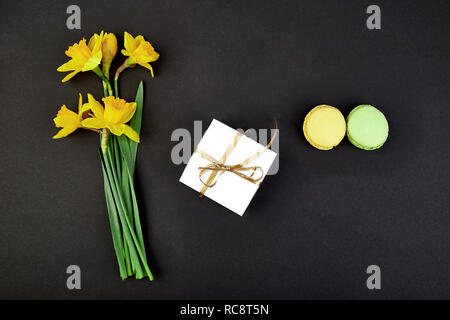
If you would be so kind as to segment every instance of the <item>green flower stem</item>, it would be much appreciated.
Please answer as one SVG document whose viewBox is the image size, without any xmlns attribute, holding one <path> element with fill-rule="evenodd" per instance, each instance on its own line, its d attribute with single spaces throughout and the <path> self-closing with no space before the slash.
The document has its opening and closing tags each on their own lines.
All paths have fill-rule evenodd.
<svg viewBox="0 0 450 320">
<path fill-rule="evenodd" d="M 107 84 L 103 81 L 102 82 L 103 86 L 104 94 L 105 97 L 109 96 Z"/>
<path fill-rule="evenodd" d="M 116 71 L 114 79 L 114 88 L 116 96 L 117 97 L 119 96 L 118 83 L 119 76 L 121 72 L 128 68 L 133 67 L 135 66 L 133 65 L 129 65 L 128 62 L 129 58 L 128 57 Z"/>
<path fill-rule="evenodd" d="M 127 170 L 127 166 L 123 165 L 121 171 L 118 171 L 118 176 L 119 174 L 121 180 L 120 182 L 122 189 L 122 195 L 123 195 L 126 206 L 126 213 L 128 217 L 129 220 L 133 222 L 133 229 L 134 227 L 133 217 L 132 214 L 132 210 L 130 202 L 131 202 L 129 194 L 129 187 L 127 178 L 125 181 L 124 177 L 126 177 L 126 174 L 124 174 L 125 170 Z M 136 270 L 132 264 L 133 260 L 129 262 L 131 263 L 129 272 L 134 273 L 132 272 Z M 145 256 L 145 251 L 143 248 L 143 252 Z"/>
<path fill-rule="evenodd" d="M 134 182 L 130 172 L 129 173 L 128 168 L 126 168 L 126 170 L 128 174 L 129 183 L 131 191 L 132 197 L 133 207 L 134 217 L 135 227 L 136 233 L 142 247 L 143 249 L 144 247 L 144 242 L 142 230 L 140 221 L 139 208 L 138 208 L 136 196 L 134 186 Z M 145 249 L 143 253 L 146 258 L 145 253 Z"/>
<path fill-rule="evenodd" d="M 133 260 L 131 259 L 130 254 L 130 250 L 127 242 L 124 238 L 124 244 L 123 242 L 124 250 L 124 256 L 125 260 L 126 270 L 128 276 L 132 276 L 134 273 L 131 265 Z M 123 226 L 123 228 L 126 228 L 126 226 Z"/>
<path fill-rule="evenodd" d="M 119 96 L 118 85 L 118 77 L 119 76 L 115 77 L 114 82 L 114 87 L 115 97 L 117 98 Z"/>
<path fill-rule="evenodd" d="M 116 202 L 120 220 L 122 224 L 122 228 L 125 240 L 129 247 L 130 258 L 135 261 L 136 269 L 136 277 L 141 278 L 143 277 L 143 272 L 139 262 L 139 258 L 138 253 L 135 249 L 141 250 L 137 246 L 133 246 L 133 235 L 134 233 L 131 227 L 127 217 L 125 213 L 125 209 L 123 205 L 119 189 L 117 185 L 117 180 L 115 176 L 115 173 L 111 165 L 112 163 L 111 155 L 110 151 L 104 155 L 106 167 L 107 172 L 115 202 Z"/>
<path fill-rule="evenodd" d="M 130 262 L 130 258 L 125 238 L 123 236 L 124 231 L 123 230 L 124 225 L 119 222 L 118 213 L 118 206 L 112 193 L 112 182 L 108 176 L 103 149 L 100 153 L 102 168 L 104 178 L 105 198 L 107 206 L 108 217 L 110 222 L 110 227 L 112 235 L 114 248 L 119 266 L 120 275 L 123 280 L 132 275 L 129 268 Z M 108 149 L 114 148 L 113 140 L 110 140 L 108 144 Z M 102 141 L 105 135 L 103 133 L 100 140 Z"/>
<path fill-rule="evenodd" d="M 114 152 L 115 161 L 111 158 L 105 157 L 107 156 L 102 150 L 103 156 L 101 157 L 102 163 L 102 168 L 104 176 L 105 193 L 108 215 L 113 239 L 113 243 L 119 265 L 119 269 L 121 278 L 124 279 L 134 274 L 132 267 L 132 260 L 130 256 L 130 251 L 126 236 L 125 235 L 128 227 L 125 222 L 119 223 L 118 215 L 119 205 L 118 201 L 114 199 L 113 190 L 112 191 L 114 181 L 108 174 L 108 166 L 112 172 L 119 170 L 121 166 L 116 137 L 112 134 L 107 145 L 108 154 L 112 154 Z M 142 270 L 142 275 L 144 277 L 146 272 Z M 136 253 L 134 259 L 138 259 L 137 254 Z"/>
<path fill-rule="evenodd" d="M 109 96 L 114 96 L 114 92 L 109 81 L 110 80 L 106 81 L 107 85 L 108 91 Z"/>
<path fill-rule="evenodd" d="M 115 171 L 119 176 L 122 171 L 122 169 L 121 156 L 119 146 L 117 140 L 117 136 L 113 135 L 111 135 L 111 145 L 113 146 L 114 152 L 113 156 L 115 161 Z M 132 260 L 130 260 L 129 249 L 128 244 L 124 239 L 124 250 L 125 260 L 127 272 L 129 276 L 133 275 L 132 266 Z M 117 181 L 122 189 L 122 196 L 123 194 L 123 197 L 127 190 L 126 191 L 125 187 L 121 181 Z M 129 219 L 130 219 L 131 213 L 131 209 L 127 203 L 126 214 L 127 214 Z"/>
<path fill-rule="evenodd" d="M 122 167 L 120 152 L 117 140 L 117 138 L 115 135 L 111 135 L 111 143 L 114 147 L 114 152 L 115 164 L 116 172 L 120 172 Z"/>
<path fill-rule="evenodd" d="M 96 68 L 92 70 L 97 76 L 101 78 L 104 83 L 105 81 L 108 91 L 108 95 L 110 96 L 114 96 L 114 92 L 112 88 L 111 84 L 109 80 L 103 73 L 99 67 L 97 66 Z"/>
<path fill-rule="evenodd" d="M 110 226 L 112 235 L 114 249 L 116 254 L 116 257 L 118 262 L 120 275 L 123 280 L 127 278 L 128 276 L 125 264 L 124 263 L 124 251 L 122 235 L 121 229 L 119 221 L 115 202 L 112 195 L 111 184 L 108 178 L 104 162 L 103 155 L 100 153 L 102 168 L 104 179 L 105 194 L 107 206 L 108 216 L 110 222 Z"/>
<path fill-rule="evenodd" d="M 153 280 L 153 276 L 148 266 L 145 255 L 143 253 L 142 249 L 131 222 L 130 221 L 127 216 L 124 201 L 122 198 L 122 195 L 119 189 L 117 174 L 113 171 L 111 167 L 108 167 L 108 162 L 111 164 L 112 162 L 111 156 L 111 152 L 109 149 L 106 155 L 109 161 L 106 161 L 107 167 L 108 175 L 112 177 L 113 185 L 113 191 L 114 197 L 118 200 L 119 208 L 119 215 L 121 220 L 129 227 L 124 229 L 126 238 L 128 244 L 134 243 L 134 245 L 129 247 L 132 258 L 136 253 L 134 250 L 136 249 L 144 268 L 148 275 L 151 281 Z M 142 270 L 138 260 L 135 260 L 136 263 L 132 263 L 136 269 L 136 277 L 141 279 L 142 275 Z"/>
</svg>

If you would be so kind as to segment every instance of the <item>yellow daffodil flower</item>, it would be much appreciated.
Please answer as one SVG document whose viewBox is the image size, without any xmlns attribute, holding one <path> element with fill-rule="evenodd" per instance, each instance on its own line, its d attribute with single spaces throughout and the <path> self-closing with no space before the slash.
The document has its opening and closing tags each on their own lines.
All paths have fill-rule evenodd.
<svg viewBox="0 0 450 320">
<path fill-rule="evenodd" d="M 127 65 L 130 66 L 138 64 L 150 70 L 152 77 L 154 76 L 153 69 L 149 63 L 158 60 L 159 55 L 154 49 L 150 43 L 151 42 L 146 41 L 142 35 L 138 35 L 137 37 L 133 38 L 133 36 L 127 32 L 125 32 L 124 37 L 124 45 L 125 49 L 121 50 L 122 54 L 129 57 L 126 62 Z"/>
<path fill-rule="evenodd" d="M 116 54 L 118 49 L 117 40 L 116 36 L 112 33 L 106 33 L 98 35 L 96 32 L 90 39 L 88 43 L 88 47 L 93 48 L 97 46 L 100 46 L 102 53 L 102 57 L 101 61 L 103 65 L 103 71 L 106 77 L 109 78 L 109 69 L 110 65 Z"/>
<path fill-rule="evenodd" d="M 100 129 L 107 128 L 115 135 L 119 136 L 123 134 L 135 142 L 139 142 L 139 135 L 129 126 L 125 124 L 132 118 L 136 110 L 137 105 L 135 102 L 129 103 L 122 99 L 111 96 L 102 99 L 104 104 L 104 108 L 91 94 L 88 94 L 88 105 L 93 114 L 93 117 L 85 119 L 81 123 L 83 127 L 95 129 Z"/>
<path fill-rule="evenodd" d="M 80 72 L 90 71 L 98 67 L 102 59 L 102 40 L 104 36 L 103 30 L 99 35 L 94 35 L 94 37 L 97 36 L 97 40 L 90 42 L 88 46 L 86 43 L 86 39 L 83 38 L 79 43 L 76 43 L 68 48 L 65 53 L 68 56 L 72 58 L 56 70 L 62 72 L 73 71 L 69 74 L 63 78 L 62 82 L 66 82 Z"/>
<path fill-rule="evenodd" d="M 90 110 L 87 104 L 83 105 L 82 98 L 81 94 L 79 94 L 78 114 L 68 109 L 64 104 L 60 109 L 57 114 L 57 116 L 53 119 L 56 127 L 63 128 L 52 138 L 55 139 L 61 138 L 67 136 L 73 132 L 77 129 L 82 127 L 81 121 L 83 120 L 83 116 L 84 112 Z"/>
</svg>

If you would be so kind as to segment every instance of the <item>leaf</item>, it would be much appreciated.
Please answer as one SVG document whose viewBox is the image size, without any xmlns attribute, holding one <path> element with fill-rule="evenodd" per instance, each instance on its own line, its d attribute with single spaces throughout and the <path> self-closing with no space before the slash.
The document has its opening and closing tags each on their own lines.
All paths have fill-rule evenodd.
<svg viewBox="0 0 450 320">
<path fill-rule="evenodd" d="M 132 200 L 134 216 L 135 228 L 137 236 L 138 237 L 142 247 L 144 247 L 144 243 L 140 220 L 139 209 L 137 202 L 134 186 L 134 175 L 135 165 L 137 154 L 138 143 L 137 143 L 129 139 L 130 152 L 128 160 L 130 164 L 128 172 L 128 176 Z M 139 84 L 135 100 L 137 104 L 136 112 L 130 122 L 130 126 L 139 134 L 140 134 L 142 123 L 143 106 L 144 92 L 143 83 L 142 80 Z"/>
<path fill-rule="evenodd" d="M 119 142 L 120 149 L 124 159 L 123 159 L 125 163 L 128 167 L 130 173 L 133 181 L 137 151 L 138 143 L 131 140 L 124 135 L 116 137 L 118 144 Z M 144 92 L 142 80 L 138 87 L 136 98 L 137 107 L 135 113 L 130 121 L 129 125 L 139 134 L 141 129 L 142 120 L 143 104 L 143 96 Z"/>
<path fill-rule="evenodd" d="M 100 157 L 102 166 L 102 170 L 104 179 L 105 197 L 107 206 L 108 216 L 109 219 L 114 248 L 118 262 L 120 275 L 122 279 L 127 278 L 127 273 L 126 268 L 124 263 L 123 244 L 123 240 L 115 203 L 112 195 L 111 186 L 107 176 L 106 170 L 102 153 L 100 152 Z"/>
<path fill-rule="evenodd" d="M 141 129 L 142 120 L 143 100 L 144 91 L 143 84 L 142 80 L 139 84 L 136 96 L 135 101 L 137 104 L 137 108 L 134 116 L 133 117 L 130 122 L 130 126 L 139 134 Z"/>
<path fill-rule="evenodd" d="M 128 276 L 132 276 L 133 275 L 132 262 L 130 254 L 130 251 L 128 242 L 127 242 L 125 238 L 123 244 L 124 250 L 124 254 L 126 270 Z M 122 231 L 125 232 L 124 229 L 124 228 L 128 228 L 127 227 L 126 225 L 122 225 Z"/>
<path fill-rule="evenodd" d="M 117 172 L 121 174 L 121 189 L 124 200 L 126 207 L 126 213 L 128 217 L 129 220 L 132 221 L 133 226 L 134 226 L 133 217 L 132 213 L 133 213 L 130 195 L 130 191 L 129 182 L 127 178 L 128 167 L 126 165 L 122 165 L 122 170 Z M 130 261 L 129 256 L 128 244 L 125 242 L 124 246 L 125 248 L 125 256 L 126 258 L 128 254 L 128 260 L 126 260 L 127 264 L 127 270 L 129 275 L 133 275 L 134 266 L 132 266 L 132 262 Z"/>
<path fill-rule="evenodd" d="M 117 139 L 123 159 L 124 165 L 127 166 L 130 171 L 135 169 L 134 168 L 135 164 L 135 159 L 133 160 L 131 156 L 130 144 L 131 140 L 124 135 L 120 135 L 122 136 L 117 136 Z"/>
<path fill-rule="evenodd" d="M 122 167 L 121 158 L 119 152 L 120 152 L 119 147 L 116 136 L 111 134 L 110 135 L 110 147 L 113 147 L 114 151 L 115 165 L 117 166 L 115 167 L 117 172 L 120 172 Z"/>
<path fill-rule="evenodd" d="M 133 265 L 136 269 L 136 277 L 139 278 L 143 276 L 143 272 L 140 263 L 141 262 L 151 281 L 153 277 L 147 263 L 145 255 L 143 253 L 143 249 L 140 244 L 133 227 L 127 215 L 125 206 L 124 202 L 118 183 L 118 177 L 117 172 L 113 171 L 111 165 L 112 161 L 110 148 L 107 150 L 105 159 L 106 169 L 108 176 L 109 180 L 113 182 L 111 185 L 114 198 L 118 205 L 117 207 L 118 209 L 120 219 L 122 223 L 127 225 L 127 228 L 124 228 L 124 236 L 129 245 L 130 255 Z"/>
<path fill-rule="evenodd" d="M 153 276 L 147 264 L 145 248 L 140 220 L 139 211 L 134 186 L 134 174 L 137 151 L 138 143 L 129 139 L 124 135 L 114 137 L 119 147 L 122 157 L 120 162 L 122 170 L 111 173 L 115 176 L 118 192 L 121 196 L 119 200 L 122 200 L 123 212 L 126 217 L 126 223 L 127 223 L 135 246 L 141 259 L 144 268 L 142 271 L 140 263 L 136 268 L 141 270 L 141 272 L 136 271 L 136 278 L 141 278 L 146 275 L 153 281 Z M 141 81 L 137 91 L 136 100 L 137 106 L 136 111 L 129 124 L 139 135 L 142 122 L 143 100 L 143 84 Z M 131 257 L 131 263 L 134 270 L 136 260 Z M 126 243 L 130 248 L 130 256 L 132 256 L 131 249 L 131 245 L 126 239 Z M 118 156 L 115 152 L 113 156 Z M 112 157 L 112 153 L 108 154 Z"/>
<path fill-rule="evenodd" d="M 108 147 L 108 151 L 111 156 L 111 169 L 116 172 L 119 178 L 117 182 L 120 189 L 119 193 L 120 192 L 123 197 L 126 207 L 126 213 L 130 221 L 133 221 L 133 216 L 130 192 L 128 184 L 127 165 L 122 163 L 122 157 L 118 141 L 118 137 L 112 134 L 109 136 Z M 128 277 L 134 275 L 132 261 L 130 255 L 129 243 L 123 237 L 123 253 L 125 262 L 126 270 Z M 124 232 L 123 228 L 127 228 L 126 224 L 122 224 L 122 232 Z"/>
<path fill-rule="evenodd" d="M 125 241 L 123 245 L 128 245 L 130 259 L 132 263 L 136 270 L 136 276 L 143 274 L 142 268 L 141 268 L 139 260 L 139 253 L 140 249 L 136 244 L 134 240 L 135 237 L 133 228 L 128 218 L 128 214 L 125 207 L 121 190 L 118 181 L 118 174 L 113 167 L 112 150 L 108 147 L 105 157 L 105 162 L 109 180 L 112 182 L 111 185 L 112 193 L 116 202 L 120 220 L 122 224 L 122 229 Z"/>
<path fill-rule="evenodd" d="M 137 104 L 136 112 L 130 122 L 130 126 L 139 134 L 140 134 L 142 122 L 143 104 L 143 100 L 144 92 L 143 83 L 142 80 L 139 84 L 137 92 L 135 101 Z M 136 159 L 138 145 L 139 144 L 129 139 L 130 143 L 130 156 L 132 165 L 130 173 L 133 178 L 134 172 L 134 166 Z"/>
<path fill-rule="evenodd" d="M 129 180 L 129 184 L 131 192 L 133 205 L 134 218 L 136 234 L 138 238 L 142 248 L 144 248 L 145 247 L 142 230 L 140 221 L 139 208 L 138 206 L 133 182 L 130 173 L 128 176 Z M 145 249 L 143 253 L 145 257 Z"/>
<path fill-rule="evenodd" d="M 139 215 L 139 211 L 134 186 L 134 174 L 138 143 L 128 139 L 125 135 L 119 136 L 115 136 L 111 135 L 109 145 L 106 154 L 102 155 L 102 168 L 104 172 L 105 178 L 109 183 L 109 199 L 108 208 L 113 205 L 116 210 L 116 220 L 118 214 L 122 227 L 123 237 L 121 242 L 123 259 L 121 267 L 121 276 L 124 272 L 131 276 L 130 261 L 132 269 L 136 271 L 136 278 L 141 278 L 147 276 L 153 281 L 153 276 L 147 264 L 145 249 Z M 142 123 L 143 101 L 144 90 L 142 80 L 138 87 L 136 98 L 137 107 L 134 115 L 129 124 L 139 135 Z"/>
</svg>

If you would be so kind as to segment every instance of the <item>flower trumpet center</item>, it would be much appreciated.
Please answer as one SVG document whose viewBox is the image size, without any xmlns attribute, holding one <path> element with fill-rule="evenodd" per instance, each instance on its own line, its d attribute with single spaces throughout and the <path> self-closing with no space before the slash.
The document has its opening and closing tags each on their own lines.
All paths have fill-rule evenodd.
<svg viewBox="0 0 450 320">
<path fill-rule="evenodd" d="M 104 118 L 105 122 L 113 124 L 123 124 L 129 121 L 134 114 L 136 110 L 136 103 L 127 103 L 124 99 L 116 98 L 111 96 L 103 99 L 105 105 L 105 109 Z"/>
</svg>

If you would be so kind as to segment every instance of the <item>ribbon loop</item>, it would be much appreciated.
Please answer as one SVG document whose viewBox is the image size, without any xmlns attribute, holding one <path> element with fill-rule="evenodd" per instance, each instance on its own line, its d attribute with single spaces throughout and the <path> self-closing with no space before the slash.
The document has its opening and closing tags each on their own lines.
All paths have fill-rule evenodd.
<svg viewBox="0 0 450 320">
<path fill-rule="evenodd" d="M 259 184 L 259 181 L 264 177 L 264 172 L 261 167 L 257 166 L 249 167 L 243 167 L 239 165 L 228 165 L 212 163 L 207 166 L 197 168 L 200 170 L 199 175 L 200 180 L 205 187 L 210 188 L 214 186 L 218 180 L 221 175 L 226 172 L 231 172 L 244 179 L 255 184 Z M 205 182 L 202 178 L 207 171 L 218 172 L 218 176 L 214 177 L 213 181 Z M 241 172 L 243 171 L 251 171 L 252 171 L 250 175 L 247 175 Z M 256 178 L 252 178 L 257 171 L 261 174 Z"/>
</svg>

